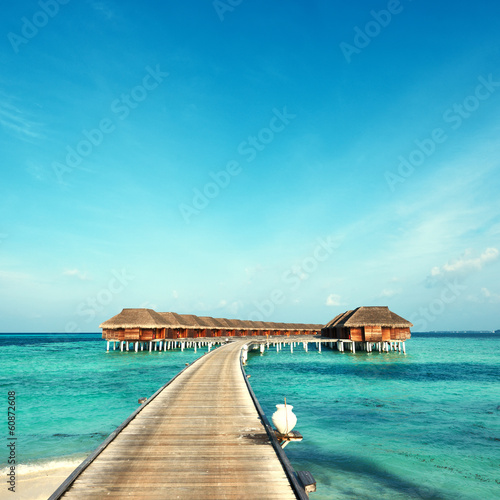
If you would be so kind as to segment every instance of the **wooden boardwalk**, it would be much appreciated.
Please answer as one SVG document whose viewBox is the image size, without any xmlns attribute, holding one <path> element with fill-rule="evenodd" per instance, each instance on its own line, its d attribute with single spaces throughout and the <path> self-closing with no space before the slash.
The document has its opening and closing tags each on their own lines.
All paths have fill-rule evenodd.
<svg viewBox="0 0 500 500">
<path fill-rule="evenodd" d="M 199 359 L 163 388 L 120 429 L 115 437 L 111 436 L 96 453 L 84 462 L 49 499 L 121 499 L 125 498 L 146 499 L 251 499 L 259 500 L 308 498 L 295 485 L 291 487 L 290 466 L 280 450 L 275 450 L 247 387 L 240 365 L 240 349 L 249 340 L 241 340 L 219 348 Z"/>
</svg>

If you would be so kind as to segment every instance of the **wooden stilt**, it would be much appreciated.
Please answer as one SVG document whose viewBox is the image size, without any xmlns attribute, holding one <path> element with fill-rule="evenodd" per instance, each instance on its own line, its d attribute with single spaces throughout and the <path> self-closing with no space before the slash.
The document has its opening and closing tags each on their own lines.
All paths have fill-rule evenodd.
<svg viewBox="0 0 500 500">
<path fill-rule="evenodd" d="M 318 349 L 320 353 L 322 348 L 321 346 L 321 342 L 318 343 Z"/>
<path fill-rule="evenodd" d="M 402 342 L 402 349 L 404 354 L 406 354 L 405 343 L 406 342 Z"/>
<path fill-rule="evenodd" d="M 107 344 L 107 352 L 109 352 L 110 343 L 108 339 Z"/>
</svg>

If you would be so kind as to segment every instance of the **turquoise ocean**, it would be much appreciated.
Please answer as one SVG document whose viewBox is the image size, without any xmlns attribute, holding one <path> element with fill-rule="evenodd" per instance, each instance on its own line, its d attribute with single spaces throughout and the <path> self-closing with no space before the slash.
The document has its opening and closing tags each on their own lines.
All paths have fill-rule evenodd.
<svg viewBox="0 0 500 500">
<path fill-rule="evenodd" d="M 489 333 L 432 333 L 414 333 L 407 343 L 407 354 L 392 353 L 338 352 L 323 348 L 321 353 L 312 344 L 306 353 L 300 344 L 291 354 L 289 349 L 250 352 L 246 372 L 251 375 L 251 385 L 269 419 L 285 397 L 299 419 L 296 428 L 304 437 L 302 442 L 288 444 L 286 452 L 295 470 L 308 470 L 315 476 L 318 490 L 310 499 L 452 499 L 483 500 L 500 498 L 500 335 Z M 13 390 L 16 395 L 16 425 L 18 472 L 41 471 L 65 464 L 77 465 L 138 407 L 138 397 L 149 396 L 205 351 L 191 349 L 163 352 L 107 352 L 99 334 L 0 334 L 0 391 L 7 407 L 7 394 Z M 0 453 L 1 475 L 6 472 L 8 448 Z M 7 440 L 7 424 L 5 420 L 0 433 Z"/>
</svg>

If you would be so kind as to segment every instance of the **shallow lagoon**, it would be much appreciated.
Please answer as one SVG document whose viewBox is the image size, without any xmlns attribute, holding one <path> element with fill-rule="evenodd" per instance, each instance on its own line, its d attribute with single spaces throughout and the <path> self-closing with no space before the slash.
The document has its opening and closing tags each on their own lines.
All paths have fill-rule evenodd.
<svg viewBox="0 0 500 500">
<path fill-rule="evenodd" d="M 253 388 L 269 418 L 285 396 L 298 417 L 297 429 L 305 436 L 302 442 L 289 444 L 285 450 L 296 470 L 310 470 L 318 483 L 318 491 L 310 497 L 319 500 L 337 498 L 424 499 L 497 499 L 500 488 L 498 480 L 500 425 L 498 363 L 499 335 L 414 334 L 405 355 L 397 353 L 355 353 L 296 348 L 292 355 L 287 348 L 279 352 L 272 348 L 261 356 L 258 350 L 250 353 L 247 371 Z M 75 464 L 91 451 L 137 407 L 139 397 L 150 395 L 203 352 L 190 350 L 161 353 L 105 353 L 105 344 L 97 334 L 77 335 L 0 335 L 0 388 L 4 392 L 16 390 L 17 406 L 18 458 L 26 470 L 42 470 L 68 463 Z M 1 456 L 0 469 L 6 466 Z"/>
</svg>

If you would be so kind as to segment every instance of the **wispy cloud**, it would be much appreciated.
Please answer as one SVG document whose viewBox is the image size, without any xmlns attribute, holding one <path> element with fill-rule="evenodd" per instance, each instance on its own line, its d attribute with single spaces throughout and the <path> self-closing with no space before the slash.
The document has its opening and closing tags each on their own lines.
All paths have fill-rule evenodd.
<svg viewBox="0 0 500 500">
<path fill-rule="evenodd" d="M 63 275 L 73 277 L 75 277 L 83 281 L 87 281 L 91 279 L 88 276 L 87 272 L 83 272 L 77 269 L 71 269 L 63 271 Z"/>
<path fill-rule="evenodd" d="M 11 284 L 29 281 L 32 281 L 34 277 L 29 274 L 21 272 L 9 271 L 4 271 L 0 270 L 0 282 Z"/>
<path fill-rule="evenodd" d="M 94 10 L 100 13 L 109 20 L 115 17 L 115 13 L 110 7 L 108 3 L 101 1 L 90 0 L 89 3 Z"/>
<path fill-rule="evenodd" d="M 487 248 L 484 252 L 477 257 L 472 257 L 472 251 L 468 250 L 459 258 L 447 263 L 440 267 L 437 266 L 432 268 L 430 276 L 431 278 L 443 278 L 450 279 L 459 276 L 463 276 L 472 272 L 481 270 L 485 265 L 498 259 L 500 253 L 497 248 Z"/>
<path fill-rule="evenodd" d="M 328 306 L 340 306 L 341 304 L 341 296 L 337 294 L 331 294 L 327 297 L 326 304 Z"/>
<path fill-rule="evenodd" d="M 385 289 L 383 289 L 378 296 L 380 298 L 390 298 L 401 293 L 401 290 Z"/>
<path fill-rule="evenodd" d="M 482 295 L 489 303 L 500 303 L 500 294 L 495 293 L 484 287 L 480 290 Z"/>
<path fill-rule="evenodd" d="M 44 138 L 44 136 L 40 131 L 40 123 L 35 121 L 30 117 L 28 112 L 24 111 L 13 103 L 12 100 L 1 96 L 0 105 L 0 126 L 15 134 L 20 138 L 24 140 Z"/>
<path fill-rule="evenodd" d="M 42 165 L 29 160 L 28 159 L 26 168 L 26 172 L 30 175 L 35 179 L 39 181 L 44 181 L 49 178 L 49 173 L 46 167 Z"/>
<path fill-rule="evenodd" d="M 158 305 L 155 303 L 150 302 L 148 301 L 147 301 L 140 303 L 138 307 L 141 308 L 152 309 L 158 311 Z"/>
</svg>

